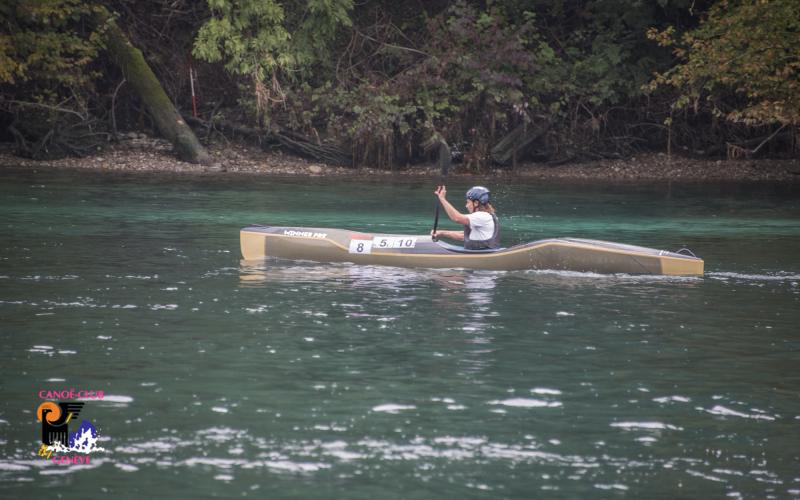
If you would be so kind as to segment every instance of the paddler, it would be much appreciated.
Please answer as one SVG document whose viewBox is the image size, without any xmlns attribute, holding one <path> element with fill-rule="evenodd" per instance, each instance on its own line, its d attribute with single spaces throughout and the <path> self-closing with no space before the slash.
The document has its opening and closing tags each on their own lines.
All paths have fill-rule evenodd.
<svg viewBox="0 0 800 500">
<path fill-rule="evenodd" d="M 464 248 L 469 250 L 492 249 L 500 247 L 499 236 L 499 221 L 490 202 L 490 191 L 482 186 L 474 186 L 466 192 L 466 201 L 465 206 L 468 213 L 462 215 L 446 198 L 446 186 L 439 185 L 434 193 L 438 198 L 448 217 L 453 221 L 464 226 L 463 230 L 459 231 L 439 230 L 431 231 L 431 235 L 434 240 L 444 237 L 464 242 Z"/>
</svg>

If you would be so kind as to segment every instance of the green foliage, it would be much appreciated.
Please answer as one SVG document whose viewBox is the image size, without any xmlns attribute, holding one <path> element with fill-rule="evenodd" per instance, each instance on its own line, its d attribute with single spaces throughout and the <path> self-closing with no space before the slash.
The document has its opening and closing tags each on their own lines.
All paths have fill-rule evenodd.
<svg viewBox="0 0 800 500">
<path fill-rule="evenodd" d="M 669 70 L 657 74 L 650 86 L 650 91 L 662 86 L 672 86 L 681 92 L 673 105 L 678 108 L 710 109 L 715 115 L 722 116 L 731 121 L 752 125 L 771 124 L 800 125 L 800 8 L 795 0 L 751 0 L 746 1 L 722 1 L 712 7 L 707 17 L 697 29 L 685 33 L 678 39 L 672 27 L 662 30 L 651 29 L 647 35 L 662 46 L 673 47 L 675 54 L 680 62 Z"/>
<path fill-rule="evenodd" d="M 305 70 L 316 64 L 323 63 L 331 57 L 331 45 L 342 27 L 351 27 L 350 11 L 353 7 L 353 0 L 306 0 L 306 11 L 292 24 L 296 24 L 297 28 L 293 30 L 293 41 L 295 57 L 301 70 Z"/>
<path fill-rule="evenodd" d="M 416 104 L 428 109 L 431 122 L 442 119 L 446 121 L 470 114 L 489 116 L 491 120 L 506 117 L 505 113 L 494 116 L 496 111 L 524 105 L 524 76 L 537 70 L 538 48 L 539 39 L 532 22 L 526 22 L 518 26 L 508 22 L 502 11 L 494 8 L 481 12 L 464 3 L 457 3 L 443 17 L 429 21 L 429 42 L 425 50 L 430 57 L 406 73 L 400 81 L 411 94 L 416 94 Z"/>
<path fill-rule="evenodd" d="M 7 132 L 15 139 L 18 154 L 35 158 L 49 158 L 85 154 L 96 149 L 104 140 L 103 134 L 97 132 L 99 127 L 90 117 L 91 100 L 95 93 L 94 85 L 98 74 L 95 63 L 102 46 L 102 28 L 96 25 L 94 19 L 100 8 L 94 3 L 75 0 L 21 0 L 0 4 L 0 93 L 0 108 L 5 125 L 2 132 Z"/>
<path fill-rule="evenodd" d="M 762 133 L 752 131 L 764 124 L 797 125 L 800 121 L 800 12 L 794 0 L 734 0 L 701 3 L 694 0 L 529 0 L 430 2 L 363 1 L 354 7 L 353 0 L 176 0 L 161 2 L 52 0 L 0 1 L 0 93 L 13 120 L 33 113 L 8 106 L 13 99 L 34 102 L 40 115 L 94 109 L 102 117 L 115 102 L 115 117 L 127 124 L 141 123 L 140 111 L 113 70 L 102 74 L 100 10 L 118 5 L 119 25 L 142 50 L 175 101 L 189 103 L 185 63 L 188 40 L 195 57 L 209 64 L 197 64 L 201 112 L 240 103 L 225 113 L 301 132 L 320 141 L 332 140 L 350 149 L 357 161 L 378 165 L 409 163 L 426 157 L 426 145 L 441 137 L 458 146 L 475 165 L 485 162 L 492 147 L 514 131 L 542 131 L 531 151 L 540 160 L 583 158 L 632 153 L 637 147 L 661 149 L 668 142 L 697 151 L 723 147 L 734 131 L 742 145 Z M 701 113 L 675 113 L 676 109 L 693 109 Z M 176 45 L 162 50 L 166 38 Z"/>
<path fill-rule="evenodd" d="M 572 12 L 572 2 L 499 2 L 482 9 L 462 0 L 432 17 L 422 14 L 418 22 L 405 18 L 405 26 L 419 26 L 404 32 L 391 24 L 377 23 L 354 33 L 347 49 L 340 56 L 340 61 L 356 61 L 315 90 L 291 89 L 290 123 L 309 129 L 327 117 L 327 130 L 369 158 L 371 150 L 406 149 L 413 157 L 430 137 L 440 135 L 452 143 L 466 143 L 468 155 L 480 163 L 485 160 L 489 149 L 501 136 L 523 122 L 548 122 L 563 142 L 586 143 L 586 136 L 596 137 L 603 127 L 602 115 L 609 107 L 624 105 L 642 96 L 641 87 L 651 74 L 657 58 L 648 52 L 645 30 L 661 12 L 658 7 L 619 0 L 584 1 L 579 11 Z M 578 17 L 574 24 L 565 20 Z"/>
<path fill-rule="evenodd" d="M 87 70 L 96 57 L 101 46 L 99 33 L 91 21 L 98 8 L 95 4 L 76 0 L 22 0 L 0 5 L 0 24 L 5 28 L 0 34 L 0 84 L 15 85 L 14 97 L 53 101 L 89 86 L 96 73 Z"/>
<path fill-rule="evenodd" d="M 440 134 L 452 142 L 467 141 L 480 149 L 476 154 L 485 155 L 490 137 L 509 120 L 521 119 L 527 104 L 524 98 L 524 75 L 534 71 L 542 46 L 530 22 L 517 26 L 507 23 L 500 9 L 492 9 L 482 12 L 461 1 L 445 12 L 424 22 L 424 44 L 418 48 L 402 46 L 400 41 L 378 40 L 370 36 L 361 41 L 370 46 L 363 51 L 369 54 L 370 62 L 353 70 L 348 79 L 339 79 L 337 86 L 326 85 L 312 93 L 310 100 L 316 104 L 315 109 L 328 117 L 327 128 L 334 136 L 352 144 L 358 158 L 389 165 L 402 150 L 404 157 L 415 156 L 429 139 Z M 358 59 L 365 56 L 359 54 L 346 54 L 347 59 Z M 388 74 L 376 70 L 380 67 L 392 69 Z"/>
<path fill-rule="evenodd" d="M 207 0 L 213 15 L 199 30 L 193 52 L 197 58 L 210 62 L 223 62 L 228 73 L 248 77 L 252 83 L 255 109 L 260 113 L 266 113 L 273 102 L 283 102 L 283 96 L 280 80 L 307 69 L 327 54 L 328 46 L 339 27 L 350 25 L 349 12 L 352 8 L 352 0 L 306 0 L 304 7 L 299 4 L 285 5 L 275 0 Z"/>
<path fill-rule="evenodd" d="M 294 64 L 295 60 L 290 50 L 289 33 L 283 25 L 285 16 L 283 6 L 272 0 L 247 0 L 243 1 L 209 0 L 208 4 L 214 14 L 200 29 L 194 46 L 194 56 L 210 62 L 224 61 L 225 67 L 230 73 L 250 76 L 259 81 L 263 81 L 277 68 L 288 69 Z"/>
</svg>

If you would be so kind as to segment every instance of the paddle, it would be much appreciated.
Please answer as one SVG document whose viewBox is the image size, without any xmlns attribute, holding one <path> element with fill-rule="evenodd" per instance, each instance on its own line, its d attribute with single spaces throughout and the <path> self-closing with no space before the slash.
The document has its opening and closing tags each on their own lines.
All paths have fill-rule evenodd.
<svg viewBox="0 0 800 500">
<path fill-rule="evenodd" d="M 450 150 L 445 141 L 441 140 L 439 144 L 438 161 L 441 171 L 440 186 L 445 184 L 445 180 L 451 163 L 451 155 Z M 439 217 L 441 205 L 437 197 L 435 209 L 435 215 L 433 229 L 434 234 L 438 227 Z M 437 237 L 433 237 L 433 241 L 437 241 Z"/>
</svg>

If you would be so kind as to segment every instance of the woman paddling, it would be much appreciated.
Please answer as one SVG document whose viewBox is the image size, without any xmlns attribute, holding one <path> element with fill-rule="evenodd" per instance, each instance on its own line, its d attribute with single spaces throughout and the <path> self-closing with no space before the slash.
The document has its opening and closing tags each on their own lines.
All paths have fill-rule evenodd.
<svg viewBox="0 0 800 500">
<path fill-rule="evenodd" d="M 494 209 L 490 203 L 490 193 L 488 189 L 482 186 L 476 186 L 468 190 L 466 194 L 466 204 L 467 214 L 462 214 L 449 203 L 446 198 L 446 187 L 442 185 L 437 187 L 435 193 L 449 218 L 453 221 L 464 226 L 462 231 L 435 230 L 430 233 L 434 240 L 443 237 L 464 241 L 464 248 L 469 250 L 490 249 L 499 248 L 499 222 Z"/>
</svg>

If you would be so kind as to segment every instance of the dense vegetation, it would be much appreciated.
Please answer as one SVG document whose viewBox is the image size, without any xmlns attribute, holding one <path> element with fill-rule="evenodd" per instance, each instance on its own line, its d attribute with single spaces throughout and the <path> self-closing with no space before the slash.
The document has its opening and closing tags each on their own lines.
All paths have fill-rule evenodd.
<svg viewBox="0 0 800 500">
<path fill-rule="evenodd" d="M 38 157 L 85 153 L 114 140 L 118 131 L 150 129 L 151 119 L 119 69 L 111 63 L 104 33 L 111 18 L 143 53 L 166 92 L 187 117 L 191 114 L 190 67 L 195 69 L 199 117 L 193 123 L 204 138 L 237 135 L 336 162 L 390 166 L 411 164 L 429 157 L 440 138 L 450 143 L 472 170 L 491 163 L 505 165 L 528 160 L 552 163 L 656 151 L 715 157 L 797 156 L 800 149 L 800 11 L 795 0 L 716 1 L 682 0 L 635 1 L 625 0 L 394 1 L 310 0 L 97 0 L 13 0 L 0 6 L 0 135 L 16 142 L 20 153 Z"/>
</svg>

